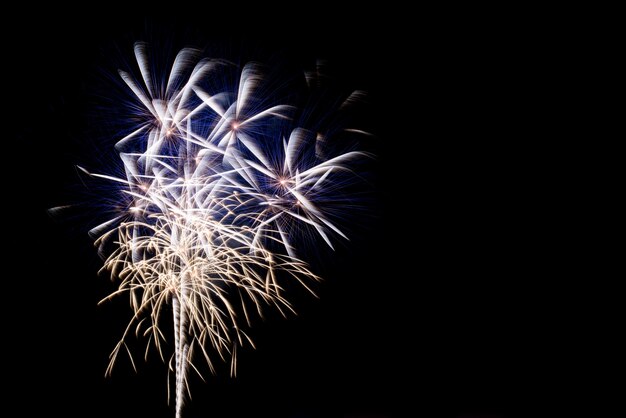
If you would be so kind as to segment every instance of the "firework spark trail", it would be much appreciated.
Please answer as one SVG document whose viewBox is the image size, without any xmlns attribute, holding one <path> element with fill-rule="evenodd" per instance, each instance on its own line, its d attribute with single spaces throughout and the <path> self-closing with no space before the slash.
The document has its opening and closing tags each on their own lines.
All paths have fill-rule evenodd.
<svg viewBox="0 0 626 418">
<path fill-rule="evenodd" d="M 162 82 L 152 74 L 145 43 L 137 43 L 134 50 L 141 79 L 120 70 L 120 76 L 136 97 L 143 122 L 114 145 L 124 165 L 124 176 L 93 173 L 81 168 L 85 173 L 118 184 L 129 203 L 125 212 L 90 230 L 102 252 L 110 251 L 102 267 L 120 281 L 119 288 L 104 300 L 127 293 L 134 314 L 111 356 L 107 374 L 111 372 L 120 352 L 127 352 L 135 368 L 135 362 L 125 341 L 130 334 L 148 337 L 145 359 L 152 345 L 165 362 L 164 333 L 161 324 L 165 307 L 171 305 L 174 336 L 174 353 L 168 363 L 174 374 L 175 417 L 180 418 L 190 368 L 199 371 L 191 360 L 197 351 L 214 372 L 212 348 L 221 359 L 231 358 L 231 373 L 236 369 L 236 346 L 253 343 L 243 330 L 243 325 L 250 325 L 252 312 L 262 316 L 263 306 L 272 306 L 284 314 L 293 309 L 283 294 L 280 280 L 295 280 L 310 290 L 307 283 L 318 279 L 298 257 L 294 231 L 311 227 L 332 249 L 331 234 L 346 238 L 322 203 L 332 200 L 341 185 L 340 176 L 350 171 L 350 164 L 367 156 L 362 152 L 353 151 L 329 157 L 323 151 L 327 137 L 296 126 L 289 132 L 273 131 L 267 121 L 289 119 L 295 108 L 285 104 L 267 104 L 256 92 L 264 80 L 257 64 L 243 66 L 236 91 L 212 91 L 208 80 L 231 64 L 218 60 L 200 59 L 197 50 L 183 48 L 176 57 L 166 82 Z"/>
</svg>

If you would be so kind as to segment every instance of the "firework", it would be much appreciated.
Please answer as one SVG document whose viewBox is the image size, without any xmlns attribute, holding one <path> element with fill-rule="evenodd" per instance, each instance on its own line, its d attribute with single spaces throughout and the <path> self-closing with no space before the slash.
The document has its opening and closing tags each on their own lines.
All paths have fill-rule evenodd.
<svg viewBox="0 0 626 418">
<path fill-rule="evenodd" d="M 318 278 L 300 257 L 297 242 L 303 231 L 311 231 L 332 248 L 333 236 L 347 238 L 337 223 L 337 208 L 330 203 L 342 199 L 340 192 L 353 163 L 368 155 L 357 150 L 330 155 L 327 134 L 303 129 L 293 122 L 297 107 L 284 103 L 271 103 L 268 95 L 258 94 L 264 82 L 260 65 L 251 63 L 242 67 L 234 88 L 220 86 L 220 74 L 234 70 L 234 65 L 222 60 L 201 59 L 198 50 L 184 49 L 178 53 L 166 79 L 157 78 L 152 72 L 145 43 L 137 43 L 134 48 L 139 77 L 122 70 L 119 75 L 137 99 L 132 108 L 133 120 L 140 120 L 130 134 L 118 141 L 115 148 L 123 164 L 123 174 L 99 174 L 80 168 L 87 174 L 116 184 L 121 189 L 123 212 L 90 230 L 105 258 L 103 269 L 119 282 L 119 288 L 104 300 L 124 294 L 129 298 L 133 316 L 110 358 L 108 374 L 121 353 L 128 353 L 134 368 L 136 362 L 126 343 L 128 335 L 135 334 L 147 337 L 145 357 L 153 346 L 174 373 L 176 418 L 180 417 L 188 386 L 187 377 L 189 369 L 199 372 L 193 360 L 203 358 L 213 372 L 215 358 L 230 359 L 231 373 L 235 372 L 237 346 L 253 343 L 245 332 L 253 314 L 261 315 L 265 307 L 277 308 L 284 313 L 292 310 L 281 283 L 294 280 L 306 287 Z M 174 354 L 166 356 L 166 324 L 173 324 Z M 167 313 L 173 318 L 164 322 Z M 347 103 L 359 94 L 350 96 Z"/>
</svg>

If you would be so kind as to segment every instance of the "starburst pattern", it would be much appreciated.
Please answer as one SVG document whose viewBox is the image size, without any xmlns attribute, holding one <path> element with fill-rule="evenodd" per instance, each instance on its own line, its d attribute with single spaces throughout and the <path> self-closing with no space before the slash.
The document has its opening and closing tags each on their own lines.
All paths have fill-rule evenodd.
<svg viewBox="0 0 626 418">
<path fill-rule="evenodd" d="M 294 106 L 271 101 L 257 92 L 264 81 L 259 65 L 251 63 L 242 68 L 235 88 L 220 86 L 220 73 L 234 66 L 223 60 L 200 59 L 199 51 L 184 48 L 177 55 L 166 80 L 157 79 L 152 72 L 145 43 L 137 43 L 134 49 L 140 78 L 122 70 L 119 75 L 137 99 L 132 105 L 133 119 L 139 121 L 134 130 L 116 143 L 115 148 L 123 164 L 123 175 L 93 173 L 81 167 L 86 174 L 117 184 L 124 197 L 125 211 L 90 230 L 101 251 L 106 254 L 103 268 L 119 281 L 119 288 L 104 300 L 123 294 L 128 296 L 134 313 L 121 339 L 111 354 L 108 374 L 122 351 L 127 353 L 136 366 L 126 342 L 130 333 L 148 337 L 145 356 L 153 346 L 175 373 L 175 415 L 180 418 L 187 385 L 187 372 L 195 368 L 193 358 L 203 358 L 213 371 L 215 357 L 231 360 L 231 372 L 235 371 L 237 346 L 252 342 L 245 332 L 253 313 L 260 315 L 269 305 L 285 313 L 292 309 L 281 283 L 294 280 L 306 287 L 318 278 L 298 254 L 298 231 L 311 230 L 331 247 L 334 237 L 347 238 L 337 223 L 329 202 L 338 201 L 347 173 L 352 173 L 351 164 L 368 156 L 364 152 L 350 151 L 333 155 L 329 153 L 328 138 L 323 134 L 286 123 L 297 110 Z M 166 353 L 166 328 L 163 323 L 166 313 L 172 317 L 175 353 L 168 359 Z"/>
</svg>

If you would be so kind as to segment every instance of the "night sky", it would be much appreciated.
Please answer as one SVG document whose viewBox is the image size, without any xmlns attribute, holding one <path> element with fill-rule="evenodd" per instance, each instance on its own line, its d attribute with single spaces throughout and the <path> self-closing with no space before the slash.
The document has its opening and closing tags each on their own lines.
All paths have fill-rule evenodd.
<svg viewBox="0 0 626 418">
<path fill-rule="evenodd" d="M 167 405 L 165 366 L 154 355 L 135 372 L 125 359 L 109 378 L 104 378 L 109 353 L 123 330 L 130 312 L 122 300 L 98 307 L 97 302 L 113 289 L 106 275 L 96 275 L 101 263 L 82 222 L 91 215 L 82 213 L 79 221 L 51 219 L 45 209 L 71 202 L 83 186 L 74 165 L 83 162 L 101 128 L 90 125 L 107 70 L 130 52 L 134 40 L 170 40 L 169 49 L 191 44 L 246 58 L 291 58 L 292 66 L 328 59 L 342 83 L 369 91 L 368 129 L 376 135 L 367 146 L 379 155 L 371 167 L 369 207 L 351 232 L 351 242 L 340 244 L 335 253 L 320 249 L 315 262 L 325 280 L 318 288 L 320 300 L 301 294 L 295 304 L 300 315 L 284 319 L 275 314 L 257 322 L 252 332 L 257 348 L 240 351 L 238 377 L 229 379 L 227 366 L 205 382 L 192 378 L 192 400 L 184 411 L 184 417 L 363 418 L 420 417 L 518 417 L 531 413 L 547 384 L 540 366 L 544 328 L 540 322 L 536 256 L 526 241 L 518 238 L 528 226 L 519 192 L 525 187 L 515 167 L 520 160 L 497 120 L 481 125 L 484 94 L 496 73 L 491 51 L 482 36 L 441 44 L 445 34 L 436 35 L 403 22 L 394 33 L 382 28 L 370 19 L 346 18 L 318 9 L 316 21 L 238 20 L 236 13 L 218 24 L 208 8 L 188 19 L 173 13 L 169 18 L 113 17 L 36 21 L 24 18 L 21 33 L 12 33 L 5 54 L 11 57 L 5 86 L 11 107 L 5 131 L 5 159 L 17 159 L 24 174 L 12 171 L 9 189 L 19 203 L 5 219 L 10 231 L 16 229 L 13 262 L 23 267 L 14 277 L 14 298 L 24 299 L 24 312 L 11 311 L 8 330 L 22 344 L 37 348 L 21 362 L 15 386 L 30 394 L 31 401 L 18 406 L 26 417 L 42 406 L 49 416 L 173 417 L 173 408 Z"/>
</svg>

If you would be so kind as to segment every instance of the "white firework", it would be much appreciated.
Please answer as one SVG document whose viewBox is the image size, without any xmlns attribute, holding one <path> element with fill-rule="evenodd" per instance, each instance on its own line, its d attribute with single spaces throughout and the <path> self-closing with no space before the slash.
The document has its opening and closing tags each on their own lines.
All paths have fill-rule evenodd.
<svg viewBox="0 0 626 418">
<path fill-rule="evenodd" d="M 124 166 L 124 176 L 83 172 L 118 184 L 129 202 L 125 212 L 97 226 L 90 231 L 102 251 L 110 251 L 104 263 L 112 278 L 120 280 L 119 289 L 106 298 L 127 294 L 134 313 L 121 339 L 111 354 L 108 374 L 122 351 L 127 351 L 135 367 L 135 361 L 125 342 L 131 333 L 148 337 L 145 356 L 153 346 L 175 373 L 175 417 L 180 418 L 190 368 L 198 371 L 193 362 L 194 357 L 203 358 L 214 371 L 214 356 L 231 359 L 231 373 L 235 371 L 237 346 L 252 342 L 243 329 L 250 324 L 252 311 L 261 316 L 264 305 L 283 311 L 292 309 L 280 284 L 282 280 L 294 280 L 305 286 L 318 278 L 298 256 L 294 231 L 302 227 L 311 228 L 332 248 L 332 235 L 347 238 L 324 206 L 341 186 L 340 176 L 350 171 L 349 164 L 366 156 L 363 152 L 353 151 L 330 157 L 323 152 L 325 137 L 297 126 L 288 133 L 271 127 L 283 125 L 272 122 L 288 119 L 296 109 L 288 104 L 268 104 L 257 92 L 263 80 L 259 65 L 247 63 L 241 71 L 236 91 L 215 89 L 217 75 L 233 65 L 221 60 L 199 59 L 199 51 L 184 48 L 176 56 L 167 80 L 156 79 L 151 71 L 145 43 L 136 43 L 134 50 L 141 78 L 120 70 L 120 76 L 137 98 L 134 108 L 143 122 L 114 145 Z M 174 354 L 166 360 L 164 315 L 171 310 L 173 316 Z"/>
</svg>

